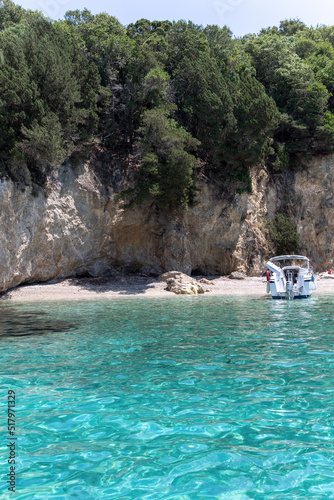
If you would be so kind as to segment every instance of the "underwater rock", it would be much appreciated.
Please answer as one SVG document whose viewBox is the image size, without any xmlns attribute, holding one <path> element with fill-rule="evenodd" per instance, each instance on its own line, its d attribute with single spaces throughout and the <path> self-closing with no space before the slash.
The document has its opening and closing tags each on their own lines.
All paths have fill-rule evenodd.
<svg viewBox="0 0 334 500">
<path fill-rule="evenodd" d="M 16 308 L 4 307 L 0 307 L 0 337 L 18 337 L 34 335 L 41 335 L 49 333 L 60 333 L 67 332 L 78 326 L 74 324 L 66 321 L 47 318 L 47 313 L 36 311 L 21 311 Z"/>
</svg>

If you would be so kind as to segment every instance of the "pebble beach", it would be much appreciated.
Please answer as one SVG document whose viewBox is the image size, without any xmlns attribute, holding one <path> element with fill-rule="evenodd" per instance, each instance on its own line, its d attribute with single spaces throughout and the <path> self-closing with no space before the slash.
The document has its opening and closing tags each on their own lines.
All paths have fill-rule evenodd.
<svg viewBox="0 0 334 500">
<path fill-rule="evenodd" d="M 4 293 L 0 298 L 0 302 L 27 302 L 88 300 L 143 297 L 172 297 L 176 298 L 179 296 L 167 290 L 166 282 L 161 282 L 157 278 L 136 276 L 127 276 L 125 277 L 97 278 L 73 278 L 42 283 L 21 285 Z M 220 276 L 218 277 L 205 277 L 211 283 L 203 285 L 206 293 L 198 296 L 238 296 L 251 295 L 265 298 L 270 296 L 266 293 L 266 277 L 248 277 L 242 280 L 237 280 Z M 316 277 L 317 289 L 313 295 L 330 295 L 334 293 L 334 275 L 322 274 Z M 197 277 L 198 281 L 204 277 Z"/>
</svg>

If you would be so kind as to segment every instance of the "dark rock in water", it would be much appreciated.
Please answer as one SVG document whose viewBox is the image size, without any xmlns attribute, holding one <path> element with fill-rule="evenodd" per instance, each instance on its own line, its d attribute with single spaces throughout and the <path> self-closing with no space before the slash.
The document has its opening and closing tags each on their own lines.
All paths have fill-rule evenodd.
<svg viewBox="0 0 334 500">
<path fill-rule="evenodd" d="M 60 320 L 53 320 L 44 318 L 47 313 L 35 311 L 27 312 L 20 311 L 15 308 L 7 307 L 0 307 L 0 337 L 2 337 L 40 335 L 51 333 L 67 332 L 77 326 L 75 324 Z"/>
</svg>

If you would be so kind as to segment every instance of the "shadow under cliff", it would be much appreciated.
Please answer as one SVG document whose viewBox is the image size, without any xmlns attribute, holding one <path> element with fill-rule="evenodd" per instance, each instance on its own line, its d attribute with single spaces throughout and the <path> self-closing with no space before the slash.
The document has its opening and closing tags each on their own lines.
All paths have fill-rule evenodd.
<svg viewBox="0 0 334 500">
<path fill-rule="evenodd" d="M 131 276 L 90 278 L 72 278 L 65 280 L 69 285 L 75 287 L 98 293 L 102 293 L 114 292 L 120 295 L 137 295 L 144 294 L 148 289 L 152 289 L 157 281 L 157 279 L 152 277 L 139 276 L 129 275 Z"/>
</svg>

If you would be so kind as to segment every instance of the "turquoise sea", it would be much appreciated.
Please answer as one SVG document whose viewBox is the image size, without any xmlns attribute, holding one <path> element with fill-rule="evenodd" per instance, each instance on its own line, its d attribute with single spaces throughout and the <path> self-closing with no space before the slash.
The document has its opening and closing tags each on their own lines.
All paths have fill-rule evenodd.
<svg viewBox="0 0 334 500">
<path fill-rule="evenodd" d="M 238 500 L 255 499 L 334 499 L 334 298 L 319 297 L 298 301 L 275 301 L 259 298 L 200 297 L 134 298 L 108 301 L 24 304 L 0 304 L 0 387 L 1 465 L 0 497 L 18 500 L 65 499 L 179 500 L 214 499 Z M 8 456 L 7 391 L 15 391 L 15 454 L 16 494 L 7 491 Z"/>
</svg>

